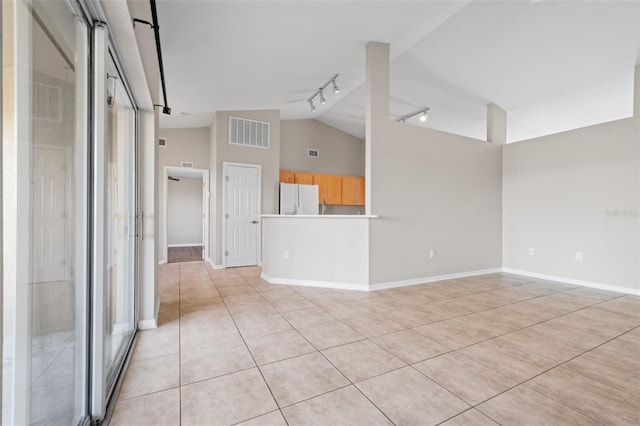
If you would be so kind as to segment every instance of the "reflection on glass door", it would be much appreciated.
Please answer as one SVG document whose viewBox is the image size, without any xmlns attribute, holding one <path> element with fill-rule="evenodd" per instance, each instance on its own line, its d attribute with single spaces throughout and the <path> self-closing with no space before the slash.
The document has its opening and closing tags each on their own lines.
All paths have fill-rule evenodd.
<svg viewBox="0 0 640 426">
<path fill-rule="evenodd" d="M 3 228 L 3 383 L 2 424 L 76 424 L 88 415 L 88 373 L 87 273 L 88 179 L 88 27 L 82 13 L 66 1 L 2 1 L 3 76 L 2 80 Z"/>
<path fill-rule="evenodd" d="M 135 178 L 136 162 L 136 113 L 113 60 L 109 58 L 106 77 L 107 103 L 105 122 L 105 200 L 105 267 L 106 271 L 105 330 L 105 364 L 108 390 L 116 379 L 136 326 L 135 321 L 136 223 L 136 182 Z"/>
<path fill-rule="evenodd" d="M 121 69 L 109 45 L 106 27 L 96 24 L 93 31 L 94 47 L 94 125 L 95 139 L 93 147 L 94 228 L 93 241 L 93 299 L 92 378 L 91 409 L 93 417 L 102 418 L 106 413 L 107 407 L 131 346 L 137 325 L 136 310 L 137 266 L 136 213 L 137 205 L 136 158 L 137 113 Z"/>
</svg>

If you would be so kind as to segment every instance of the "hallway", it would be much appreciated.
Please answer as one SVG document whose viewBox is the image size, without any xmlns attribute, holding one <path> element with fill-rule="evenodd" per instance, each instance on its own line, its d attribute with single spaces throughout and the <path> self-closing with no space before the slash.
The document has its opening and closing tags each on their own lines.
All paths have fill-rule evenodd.
<svg viewBox="0 0 640 426">
<path fill-rule="evenodd" d="M 639 372 L 640 328 L 640 298 L 586 288 L 502 274 L 480 276 L 367 293 L 325 289 L 269 285 L 259 278 L 260 268 L 213 270 L 202 262 L 162 265 L 160 273 L 160 328 L 140 332 L 135 351 L 110 424 L 115 425 L 243 424 L 264 425 L 307 424 L 511 424 L 544 423 L 583 424 L 640 424 Z"/>
</svg>

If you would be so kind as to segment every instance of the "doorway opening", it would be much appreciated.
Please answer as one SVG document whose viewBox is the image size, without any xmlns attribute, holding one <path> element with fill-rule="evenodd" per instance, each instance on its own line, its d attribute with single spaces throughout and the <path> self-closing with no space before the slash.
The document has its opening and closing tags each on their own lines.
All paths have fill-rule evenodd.
<svg viewBox="0 0 640 426">
<path fill-rule="evenodd" d="M 209 256 L 209 170 L 197 168 L 165 166 L 164 171 L 163 198 L 164 202 L 164 214 L 163 263 L 169 263 L 207 260 Z"/>
</svg>

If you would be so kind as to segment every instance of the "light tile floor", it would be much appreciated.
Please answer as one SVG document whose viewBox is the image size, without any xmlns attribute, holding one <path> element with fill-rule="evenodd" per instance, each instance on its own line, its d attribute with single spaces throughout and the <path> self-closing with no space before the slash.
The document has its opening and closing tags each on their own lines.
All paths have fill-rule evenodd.
<svg viewBox="0 0 640 426">
<path fill-rule="evenodd" d="M 444 424 L 449 425 L 616 424 L 639 425 L 640 417 L 640 297 L 503 274 L 486 275 L 368 293 L 348 291 L 271 285 L 260 279 L 259 268 L 213 270 L 202 262 L 168 264 L 160 268 L 160 327 L 141 332 L 110 424 L 115 425 L 304 425 L 368 425 L 387 424 L 410 425 Z"/>
</svg>

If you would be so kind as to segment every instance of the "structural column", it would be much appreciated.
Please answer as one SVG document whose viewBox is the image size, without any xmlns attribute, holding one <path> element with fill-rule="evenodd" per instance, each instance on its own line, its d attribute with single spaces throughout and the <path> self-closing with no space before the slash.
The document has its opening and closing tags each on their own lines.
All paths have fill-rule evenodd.
<svg viewBox="0 0 640 426">
<path fill-rule="evenodd" d="M 492 103 L 487 106 L 487 141 L 497 144 L 506 144 L 507 138 L 507 116 L 506 111 L 495 104 Z"/>
<path fill-rule="evenodd" d="M 379 133 L 380 126 L 385 126 L 389 120 L 389 43 L 369 42 L 366 49 L 366 125 L 365 148 L 365 204 L 366 214 L 375 214 L 375 208 L 372 204 L 372 186 L 373 180 L 371 167 L 372 159 L 372 152 L 375 148 L 376 138 Z"/>
</svg>

